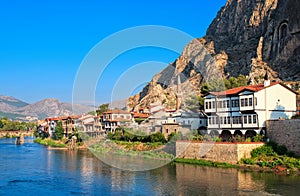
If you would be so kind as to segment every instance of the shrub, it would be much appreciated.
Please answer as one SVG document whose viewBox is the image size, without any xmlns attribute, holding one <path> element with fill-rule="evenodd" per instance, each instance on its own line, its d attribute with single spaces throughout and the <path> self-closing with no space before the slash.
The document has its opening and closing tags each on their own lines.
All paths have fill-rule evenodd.
<svg viewBox="0 0 300 196">
<path fill-rule="evenodd" d="M 272 148 L 273 147 L 269 146 L 265 145 L 266 146 L 262 146 L 253 150 L 251 153 L 252 158 L 257 158 L 262 155 L 268 156 L 272 156 L 276 155 L 276 154 Z"/>
<path fill-rule="evenodd" d="M 167 142 L 163 134 L 158 132 L 157 133 L 151 134 L 150 137 L 150 141 L 154 143 L 154 142 L 158 142 L 165 143 Z"/>
<path fill-rule="evenodd" d="M 245 140 L 245 142 L 252 142 L 251 138 L 249 137 L 248 136 Z"/>
<path fill-rule="evenodd" d="M 249 158 L 242 158 L 239 162 L 239 164 L 245 164 L 254 165 L 255 163 L 255 161 L 253 159 Z"/>
<path fill-rule="evenodd" d="M 257 135 L 253 137 L 253 142 L 263 142 L 264 140 L 264 135 L 257 134 Z"/>
</svg>

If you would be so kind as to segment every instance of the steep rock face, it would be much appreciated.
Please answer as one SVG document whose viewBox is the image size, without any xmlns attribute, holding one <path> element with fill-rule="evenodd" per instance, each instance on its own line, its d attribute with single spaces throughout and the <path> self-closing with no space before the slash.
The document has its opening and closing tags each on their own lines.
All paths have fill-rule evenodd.
<svg viewBox="0 0 300 196">
<path fill-rule="evenodd" d="M 129 98 L 127 105 L 128 109 L 134 109 L 148 106 L 152 103 L 158 104 L 162 104 L 167 107 L 174 108 L 173 102 L 176 100 L 177 77 L 180 76 L 182 84 L 182 94 L 183 98 L 193 94 L 199 94 L 199 89 L 202 83 L 210 79 L 218 79 L 241 74 L 248 76 L 249 82 L 253 84 L 262 83 L 267 68 L 268 69 L 271 80 L 300 80 L 300 0 L 228 0 L 225 6 L 218 12 L 217 16 L 209 27 L 206 34 L 203 38 L 193 40 L 187 45 L 179 58 L 165 69 L 155 76 L 149 84 L 145 87 L 141 93 Z"/>
<path fill-rule="evenodd" d="M 283 80 L 300 80 L 300 60 L 299 62 L 300 50 L 300 0 L 259 0 L 255 1 L 251 0 L 229 0 L 225 6 L 219 11 L 218 16 L 214 20 L 208 29 L 205 38 L 209 41 L 213 41 L 216 53 L 225 51 L 229 60 L 225 68 L 225 72 L 235 76 L 241 73 L 245 75 L 250 75 L 260 76 L 250 72 L 256 72 L 258 68 L 269 65 L 271 69 L 275 71 L 272 75 L 275 79 L 278 77 Z"/>
</svg>

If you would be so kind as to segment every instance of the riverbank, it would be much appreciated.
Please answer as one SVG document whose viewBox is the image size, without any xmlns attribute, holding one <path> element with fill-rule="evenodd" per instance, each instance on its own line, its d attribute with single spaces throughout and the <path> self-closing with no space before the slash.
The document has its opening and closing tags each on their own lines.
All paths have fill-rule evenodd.
<svg viewBox="0 0 300 196">
<path fill-rule="evenodd" d="M 67 150 L 69 149 L 67 145 L 64 141 L 50 139 L 48 138 L 43 139 L 41 138 L 37 138 L 33 141 L 36 143 L 46 146 L 50 149 L 54 149 Z M 75 150 L 76 149 L 88 150 L 86 149 L 88 149 L 86 145 L 84 143 L 80 143 L 78 144 L 77 142 Z"/>
<path fill-rule="evenodd" d="M 174 160 L 175 163 L 180 163 L 204 166 L 226 168 L 235 168 L 241 170 L 247 171 L 264 172 L 271 172 L 280 175 L 300 175 L 300 161 L 299 157 L 295 157 L 291 155 L 291 153 L 286 151 L 284 147 L 280 146 L 273 142 L 270 142 L 265 145 L 255 149 L 251 153 L 251 158 L 244 158 L 240 159 L 237 163 L 230 163 L 213 161 L 201 159 L 176 158 Z"/>
</svg>

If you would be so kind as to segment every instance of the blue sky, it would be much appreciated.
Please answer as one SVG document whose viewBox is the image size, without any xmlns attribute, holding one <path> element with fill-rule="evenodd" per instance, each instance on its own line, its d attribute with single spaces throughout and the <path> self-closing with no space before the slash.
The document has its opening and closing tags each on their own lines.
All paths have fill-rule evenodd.
<svg viewBox="0 0 300 196">
<path fill-rule="evenodd" d="M 157 0 L 145 1 L 122 1 L 70 0 L 59 1 L 55 0 L 50 1 L 16 0 L 2 0 L 0 4 L 0 64 L 1 68 L 0 81 L 0 94 L 12 96 L 30 103 L 46 98 L 53 97 L 68 102 L 72 102 L 73 83 L 80 65 L 87 54 L 95 45 L 106 37 L 123 29 L 143 25 L 162 25 L 178 29 L 187 33 L 194 37 L 202 37 L 205 33 L 207 28 L 221 7 L 225 4 L 226 0 L 216 0 L 212 1 L 202 0 L 180 1 L 161 1 Z M 134 65 L 147 61 L 157 61 L 167 63 L 174 61 L 179 55 L 171 51 L 153 48 L 140 48 L 125 53 L 117 57 L 105 70 L 101 76 L 95 94 L 96 103 L 108 103 L 113 85 L 124 72 Z M 158 71 L 165 66 L 154 66 L 152 70 Z M 144 76 L 146 80 L 150 80 L 153 76 L 149 74 Z"/>
</svg>

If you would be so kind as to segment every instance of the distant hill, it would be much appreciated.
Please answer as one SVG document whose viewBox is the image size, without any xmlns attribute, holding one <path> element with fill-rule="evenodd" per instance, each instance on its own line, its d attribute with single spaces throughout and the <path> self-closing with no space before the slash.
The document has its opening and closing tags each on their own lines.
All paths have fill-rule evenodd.
<svg viewBox="0 0 300 196">
<path fill-rule="evenodd" d="M 0 117 L 5 117 L 9 118 L 13 120 L 24 118 L 27 116 L 36 117 L 39 119 L 43 119 L 47 117 L 64 116 L 69 116 L 67 115 L 86 113 L 94 109 L 92 106 L 80 105 L 76 105 L 76 112 L 73 112 L 71 103 L 64 103 L 57 99 L 53 98 L 48 98 L 37 102 L 32 104 L 29 104 L 13 97 L 7 96 L 0 96 Z"/>
<path fill-rule="evenodd" d="M 8 96 L 4 96 L 0 95 L 0 107 L 1 111 L 11 112 L 21 107 L 25 107 L 25 106 L 29 105 L 29 104 L 22 101 L 13 97 Z"/>
</svg>

